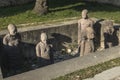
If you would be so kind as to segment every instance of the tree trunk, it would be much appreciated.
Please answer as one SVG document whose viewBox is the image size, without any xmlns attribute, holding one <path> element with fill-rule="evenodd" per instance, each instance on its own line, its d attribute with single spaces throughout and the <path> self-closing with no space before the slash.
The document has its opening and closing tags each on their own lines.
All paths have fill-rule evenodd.
<svg viewBox="0 0 120 80">
<path fill-rule="evenodd" d="M 39 15 L 42 15 L 47 13 L 48 11 L 47 0 L 36 0 L 35 6 L 33 10 L 34 12 L 35 13 Z"/>
</svg>

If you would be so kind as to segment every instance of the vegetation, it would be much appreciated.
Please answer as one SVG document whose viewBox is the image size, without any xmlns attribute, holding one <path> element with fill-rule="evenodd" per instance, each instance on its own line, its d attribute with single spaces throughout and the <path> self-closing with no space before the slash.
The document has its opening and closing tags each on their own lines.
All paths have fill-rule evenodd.
<svg viewBox="0 0 120 80">
<path fill-rule="evenodd" d="M 67 18 L 71 18 L 76 17 L 76 19 L 80 18 L 81 13 L 82 9 L 84 9 L 85 8 L 89 10 L 89 13 L 90 17 L 94 17 L 102 19 L 111 19 L 116 21 L 114 22 L 120 23 L 120 14 L 119 16 L 120 12 L 120 8 L 119 7 L 111 6 L 113 5 L 100 4 L 93 2 L 92 3 L 88 2 L 83 2 L 79 0 L 49 0 L 49 13 L 46 15 L 40 16 L 33 13 L 32 12 L 35 3 L 34 2 L 32 3 L 27 4 L 19 6 L 10 7 L 0 8 L 0 30 L 3 29 L 7 28 L 6 27 L 9 23 L 13 23 L 17 25 L 21 24 L 32 23 L 36 23 L 41 22 L 46 23 L 54 21 L 52 20 L 64 19 L 60 21 L 62 21 Z"/>
<path fill-rule="evenodd" d="M 87 78 L 96 76 L 94 75 L 97 74 L 101 72 L 116 66 L 120 66 L 120 58 L 116 58 L 118 59 L 111 60 L 107 62 L 100 64 L 99 64 L 95 66 L 89 67 L 85 69 L 80 70 L 66 75 L 64 76 L 58 77 L 60 78 L 52 79 L 55 80 L 81 80 Z"/>
</svg>

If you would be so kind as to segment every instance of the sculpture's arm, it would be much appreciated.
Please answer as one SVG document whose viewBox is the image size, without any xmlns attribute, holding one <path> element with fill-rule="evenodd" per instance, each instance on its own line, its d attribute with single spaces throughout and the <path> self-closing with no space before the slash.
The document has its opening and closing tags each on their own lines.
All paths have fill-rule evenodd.
<svg viewBox="0 0 120 80">
<path fill-rule="evenodd" d="M 78 21 L 78 44 L 80 44 L 81 38 L 81 23 L 82 22 Z"/>
<path fill-rule="evenodd" d="M 90 27 L 91 26 L 93 28 L 95 22 L 92 20 L 91 21 Z"/>
<path fill-rule="evenodd" d="M 37 43 L 36 50 L 36 55 L 37 57 L 41 57 L 41 52 L 40 47 Z"/>
<path fill-rule="evenodd" d="M 3 39 L 3 43 L 4 45 L 8 45 L 7 34 Z"/>
</svg>

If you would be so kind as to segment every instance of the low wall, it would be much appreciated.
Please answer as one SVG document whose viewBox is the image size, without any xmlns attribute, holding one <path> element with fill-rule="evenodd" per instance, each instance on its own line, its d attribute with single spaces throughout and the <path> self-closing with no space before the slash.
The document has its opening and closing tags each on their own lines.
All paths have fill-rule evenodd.
<svg viewBox="0 0 120 80">
<path fill-rule="evenodd" d="M 41 25 L 29 27 L 23 28 L 19 28 L 18 30 L 21 36 L 22 40 L 22 47 L 21 49 L 23 54 L 27 59 L 28 60 L 32 61 L 32 60 L 36 59 L 36 55 L 35 48 L 36 44 L 40 41 L 40 33 L 44 31 L 45 32 L 47 33 L 48 37 L 48 39 L 49 43 L 53 44 L 53 47 L 55 51 L 59 51 L 66 48 L 63 44 L 65 42 L 72 44 L 77 43 L 78 38 L 76 37 L 78 37 L 78 33 L 77 20 L 73 20 L 71 21 L 63 22 L 59 22 L 55 24 L 51 24 Z M 95 39 L 95 46 L 97 50 L 99 47 L 103 47 L 104 45 L 104 38 L 103 31 L 106 25 L 106 22 L 105 24 L 104 20 L 93 19 L 95 23 L 94 26 L 96 38 Z M 115 28 L 116 36 L 114 40 L 116 42 L 118 42 L 117 45 L 119 44 L 120 37 L 119 32 L 120 34 L 119 27 L 120 29 L 119 25 L 115 25 L 114 28 Z M 7 30 L 2 30 L 4 31 L 0 31 L 0 36 L 1 34 L 0 38 L 2 41 L 3 36 L 8 33 Z M 59 55 L 54 58 L 58 58 L 58 56 L 61 58 L 65 57 L 66 58 L 68 57 L 66 57 L 62 55 Z M 70 59 L 69 57 L 68 59 Z"/>
<path fill-rule="evenodd" d="M 70 43 L 77 42 L 77 37 L 78 33 L 77 29 L 78 31 L 77 25 L 77 21 L 71 21 L 69 22 L 63 22 L 55 24 L 40 25 L 36 26 L 29 27 L 23 28 L 19 28 L 18 30 L 20 34 L 22 39 L 22 43 L 26 45 L 22 46 L 25 47 L 24 50 L 25 51 L 27 50 L 31 53 L 28 49 L 30 48 L 27 46 L 31 45 L 31 46 L 35 47 L 36 45 L 40 40 L 40 36 L 41 32 L 46 32 L 46 33 L 48 36 L 48 40 L 51 45 L 52 43 L 55 50 L 60 50 L 65 48 L 65 46 L 63 46 L 63 43 L 68 42 L 66 43 Z M 5 34 L 8 33 L 5 29 L 4 31 L 0 31 L 1 39 L 2 39 Z M 31 50 L 36 49 L 34 48 Z"/>
<path fill-rule="evenodd" d="M 48 40 L 50 44 L 52 44 L 55 51 L 61 51 L 61 50 L 66 48 L 67 47 L 62 44 L 66 43 L 64 42 L 72 44 L 77 43 L 78 37 L 78 33 L 77 20 L 71 20 L 73 21 L 63 22 L 62 22 L 54 24 L 41 25 L 29 27 L 23 28 L 19 28 L 18 30 L 22 38 L 22 43 L 23 47 L 22 45 L 23 54 L 28 57 L 35 58 L 36 54 L 35 56 L 35 48 L 36 44 L 40 41 L 40 36 L 41 32 L 46 32 L 48 36 Z M 95 46 L 97 50 L 100 47 L 104 47 L 104 38 L 103 31 L 106 25 L 106 22 L 105 24 L 104 20 L 93 19 L 95 23 L 94 26 L 96 38 L 95 39 Z M 118 25 L 114 25 L 115 31 L 115 35 L 116 33 L 114 40 L 115 42 L 115 46 L 119 44 L 120 40 L 120 29 L 119 31 L 120 26 Z M 7 30 L 2 30 L 4 31 L 0 31 L 0 36 L 1 34 L 0 38 L 2 39 L 5 34 L 8 33 Z"/>
<path fill-rule="evenodd" d="M 120 0 L 84 0 L 87 1 L 92 1 L 102 3 L 106 3 L 118 6 L 120 6 Z"/>
<path fill-rule="evenodd" d="M 118 47 L 112 47 L 114 48 L 104 50 L 100 52 L 92 53 L 89 55 L 81 57 L 79 57 L 69 60 L 67 60 L 63 62 L 58 63 L 51 65 L 38 69 L 31 71 L 21 74 L 7 78 L 3 79 L 6 80 L 39 80 L 37 79 L 42 80 L 50 80 L 57 77 L 66 75 L 66 74 L 82 69 L 92 66 L 108 61 L 112 59 L 119 58 L 120 56 L 120 46 L 116 46 Z"/>
</svg>

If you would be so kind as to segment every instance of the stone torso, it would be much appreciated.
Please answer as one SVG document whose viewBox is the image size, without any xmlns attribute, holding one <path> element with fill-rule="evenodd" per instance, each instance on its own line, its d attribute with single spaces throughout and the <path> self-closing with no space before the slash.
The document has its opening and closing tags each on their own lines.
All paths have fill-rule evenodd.
<svg viewBox="0 0 120 80">
<path fill-rule="evenodd" d="M 87 27 L 92 27 L 93 21 L 89 19 L 80 19 L 78 22 L 79 26 L 80 24 L 81 30 L 81 31 L 85 31 Z"/>
<path fill-rule="evenodd" d="M 20 41 L 20 36 L 21 35 L 17 34 L 13 36 L 9 34 L 8 34 L 4 37 L 3 42 L 4 45 L 13 46 L 18 46 L 18 45 Z"/>
<path fill-rule="evenodd" d="M 39 53 L 41 56 L 41 58 L 48 59 L 50 59 L 50 49 L 49 45 L 42 42 L 41 42 L 37 45 L 39 48 L 40 53 L 39 51 Z"/>
<path fill-rule="evenodd" d="M 86 28 L 88 27 L 92 27 L 93 29 L 93 21 L 90 19 L 80 19 L 78 22 L 78 42 L 79 44 L 82 39 L 83 41 L 86 35 Z"/>
</svg>

